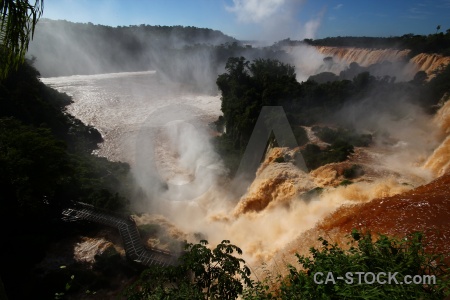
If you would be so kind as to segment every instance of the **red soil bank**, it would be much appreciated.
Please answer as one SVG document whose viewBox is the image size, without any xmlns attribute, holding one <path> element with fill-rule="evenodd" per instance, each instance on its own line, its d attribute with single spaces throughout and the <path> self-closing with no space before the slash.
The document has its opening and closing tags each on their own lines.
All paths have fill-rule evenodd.
<svg viewBox="0 0 450 300">
<path fill-rule="evenodd" d="M 390 197 L 375 199 L 367 203 L 341 208 L 336 211 L 319 224 L 318 228 L 326 231 L 334 229 L 337 229 L 343 233 L 348 233 L 354 228 L 364 230 L 368 229 L 373 233 L 379 233 L 394 236 L 402 237 L 414 231 L 420 231 L 424 232 L 428 244 L 426 248 L 429 251 L 434 251 L 445 254 L 450 258 L 450 174 L 448 173 L 427 184 L 398 195 Z"/>
</svg>

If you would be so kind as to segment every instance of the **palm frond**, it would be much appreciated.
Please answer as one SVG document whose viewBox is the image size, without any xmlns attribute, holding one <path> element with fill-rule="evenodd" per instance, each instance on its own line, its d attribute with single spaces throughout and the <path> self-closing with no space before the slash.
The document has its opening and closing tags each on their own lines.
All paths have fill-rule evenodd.
<svg viewBox="0 0 450 300">
<path fill-rule="evenodd" d="M 35 27 L 42 14 L 44 0 L 35 0 L 34 4 L 32 4 L 27 0 L 0 0 L 0 43 L 2 58 L 0 61 L 0 79 L 5 78 L 10 71 L 19 67 L 23 63 L 28 47 L 29 42 L 34 36 Z"/>
</svg>

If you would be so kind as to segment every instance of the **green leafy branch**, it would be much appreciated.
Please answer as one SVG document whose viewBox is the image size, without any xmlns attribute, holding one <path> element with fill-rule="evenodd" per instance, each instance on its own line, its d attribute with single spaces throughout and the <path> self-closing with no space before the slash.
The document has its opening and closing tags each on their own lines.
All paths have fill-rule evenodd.
<svg viewBox="0 0 450 300">
<path fill-rule="evenodd" d="M 28 0 L 0 0 L 0 66 L 0 79 L 4 79 L 11 70 L 16 70 L 24 61 L 29 42 L 33 38 L 36 24 L 43 12 L 43 0 L 36 0 L 34 4 L 30 4 Z"/>
</svg>

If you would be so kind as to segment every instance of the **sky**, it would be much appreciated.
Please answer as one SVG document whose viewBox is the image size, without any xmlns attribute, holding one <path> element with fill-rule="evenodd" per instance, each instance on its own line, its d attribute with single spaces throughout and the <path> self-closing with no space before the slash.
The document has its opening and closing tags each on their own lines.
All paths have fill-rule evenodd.
<svg viewBox="0 0 450 300">
<path fill-rule="evenodd" d="M 44 9 L 43 18 L 107 25 L 112 27 L 144 24 L 153 25 L 180 25 L 214 29 L 241 40 L 258 40 L 277 41 L 287 38 L 298 40 L 309 38 L 314 39 L 337 36 L 399 36 L 410 33 L 425 35 L 437 32 L 437 26 L 443 32 L 450 28 L 450 0 L 127 0 L 44 0 Z"/>
</svg>

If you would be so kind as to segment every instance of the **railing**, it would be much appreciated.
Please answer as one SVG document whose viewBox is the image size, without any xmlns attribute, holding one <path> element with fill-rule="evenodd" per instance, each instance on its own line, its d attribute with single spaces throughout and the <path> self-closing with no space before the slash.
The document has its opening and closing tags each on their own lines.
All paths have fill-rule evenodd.
<svg viewBox="0 0 450 300">
<path fill-rule="evenodd" d="M 127 218 L 98 209 L 88 204 L 77 202 L 73 207 L 63 210 L 63 220 L 68 221 L 77 221 L 82 220 L 99 223 L 108 226 L 117 228 L 122 238 L 126 254 L 128 258 L 134 261 L 147 266 L 154 265 L 162 266 L 177 265 L 177 257 L 170 252 L 158 249 L 145 247 L 142 242 L 139 232 L 134 221 L 129 217 Z"/>
</svg>

